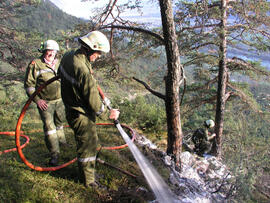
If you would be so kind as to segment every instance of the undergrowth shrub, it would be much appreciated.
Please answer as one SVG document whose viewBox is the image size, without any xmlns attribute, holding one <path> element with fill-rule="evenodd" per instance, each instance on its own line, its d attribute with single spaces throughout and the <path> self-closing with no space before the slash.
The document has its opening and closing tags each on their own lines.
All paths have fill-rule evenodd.
<svg viewBox="0 0 270 203">
<path fill-rule="evenodd" d="M 134 100 L 130 100 L 126 99 L 122 100 L 118 97 L 113 98 L 113 104 L 117 104 L 120 105 L 116 108 L 119 108 L 121 112 L 119 119 L 121 119 L 122 122 L 130 124 L 134 127 L 137 127 L 142 130 L 146 132 L 159 132 L 163 131 L 166 127 L 166 116 L 164 106 L 154 103 L 150 103 L 146 98 L 142 96 L 137 96 Z"/>
<path fill-rule="evenodd" d="M 0 117 L 1 129 L 11 131 L 15 130 L 15 125 L 16 127 L 17 120 L 21 112 L 21 110 L 23 106 L 27 100 L 27 97 L 23 87 L 23 83 L 22 82 L 14 81 L 3 80 L 2 82 L 1 80 L 0 93 L 0 98 L 1 96 L 0 103 L 1 106 L 0 111 Z"/>
<path fill-rule="evenodd" d="M 235 177 L 235 182 L 234 186 L 236 189 L 235 200 L 238 202 L 246 202 L 252 200 L 252 199 L 261 202 L 265 202 L 265 198 L 258 196 L 258 190 L 255 188 L 261 185 L 260 180 L 262 176 L 270 173 L 266 171 L 269 170 L 269 140 L 270 142 L 269 132 L 267 132 L 267 120 L 264 118 L 249 111 L 238 113 L 238 117 L 235 117 L 235 112 L 231 111 L 226 114 L 225 120 L 223 142 L 222 150 L 223 152 L 223 159 L 228 167 L 231 169 L 232 173 Z M 266 181 L 265 184 L 269 184 Z"/>
</svg>

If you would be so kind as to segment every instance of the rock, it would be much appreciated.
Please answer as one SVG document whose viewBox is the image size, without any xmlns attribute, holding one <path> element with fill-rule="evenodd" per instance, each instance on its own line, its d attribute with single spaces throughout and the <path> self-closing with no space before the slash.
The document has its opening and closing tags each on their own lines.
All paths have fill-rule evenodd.
<svg viewBox="0 0 270 203">
<path fill-rule="evenodd" d="M 144 146 L 146 146 L 150 148 L 151 149 L 157 149 L 157 146 L 154 144 L 148 139 L 144 136 L 137 133 L 136 134 L 136 142 L 141 145 Z"/>
<path fill-rule="evenodd" d="M 172 165 L 172 160 L 170 156 L 166 155 L 164 158 L 164 161 L 165 165 L 170 166 Z"/>
<path fill-rule="evenodd" d="M 232 193 L 235 191 L 231 191 L 231 184 L 233 176 L 226 166 L 219 160 L 215 157 L 210 155 L 204 155 L 202 158 L 188 151 L 182 152 L 180 157 L 181 161 L 181 171 L 176 170 L 174 161 L 171 156 L 160 150 L 148 140 L 144 136 L 140 135 L 135 139 L 138 143 L 147 147 L 151 148 L 151 152 L 163 160 L 164 166 L 170 169 L 171 173 L 170 174 L 169 181 L 172 186 L 171 190 L 172 190 L 179 200 L 176 200 L 176 202 L 183 203 L 194 203 L 227 202 L 226 197 L 228 193 Z M 157 201 L 152 201 L 153 203 Z M 155 146 L 153 149 L 152 146 Z"/>
</svg>

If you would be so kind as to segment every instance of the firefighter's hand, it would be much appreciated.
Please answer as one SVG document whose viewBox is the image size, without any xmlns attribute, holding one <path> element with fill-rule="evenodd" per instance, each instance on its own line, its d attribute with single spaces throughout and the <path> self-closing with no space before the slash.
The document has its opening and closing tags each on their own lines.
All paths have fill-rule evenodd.
<svg viewBox="0 0 270 203">
<path fill-rule="evenodd" d="M 212 138 L 216 137 L 216 134 L 214 132 L 211 136 Z"/>
<path fill-rule="evenodd" d="M 117 120 L 119 116 L 120 112 L 118 109 L 111 109 L 110 112 L 110 116 L 109 117 L 110 119 Z"/>
<path fill-rule="evenodd" d="M 38 108 L 42 110 L 43 111 L 47 110 L 48 106 L 45 100 L 41 99 L 37 101 L 37 104 Z"/>
<path fill-rule="evenodd" d="M 214 132 L 209 138 L 208 140 L 211 140 L 215 138 L 216 136 L 216 134 Z"/>
</svg>

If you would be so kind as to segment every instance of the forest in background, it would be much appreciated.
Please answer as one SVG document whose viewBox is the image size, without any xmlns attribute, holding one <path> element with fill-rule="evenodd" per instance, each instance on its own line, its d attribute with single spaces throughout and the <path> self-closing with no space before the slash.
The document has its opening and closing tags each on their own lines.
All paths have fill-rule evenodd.
<svg viewBox="0 0 270 203">
<path fill-rule="evenodd" d="M 246 103 L 237 97 L 232 98 L 226 105 L 223 151 L 223 160 L 238 178 L 235 184 L 239 192 L 237 197 L 241 200 L 252 200 L 256 202 L 259 197 L 263 199 L 270 193 L 264 180 L 269 180 L 269 131 L 270 127 L 269 120 L 269 105 L 270 95 L 269 84 L 267 76 L 260 78 L 255 75 L 248 79 L 244 74 L 239 73 L 234 75 L 234 84 L 248 95 L 250 103 Z M 113 48 L 117 54 L 114 59 L 117 63 L 104 66 L 104 62 L 100 62 L 95 65 L 105 67 L 97 71 L 97 77 L 105 91 L 112 98 L 113 102 L 121 111 L 121 121 L 129 124 L 147 135 L 161 147 L 166 148 L 164 144 L 166 127 L 165 111 L 163 101 L 153 96 L 131 78 L 135 77 L 148 82 L 155 90 L 164 91 L 163 77 L 166 73 L 165 67 L 166 62 L 164 50 L 159 48 L 150 48 L 156 45 L 151 43 L 141 46 L 143 36 L 138 35 L 130 40 L 130 35 L 124 32 L 119 32 L 119 38 L 115 37 L 115 44 Z M 15 125 L 22 106 L 26 100 L 22 85 L 26 64 L 34 57 L 39 55 L 37 49 L 44 38 L 52 37 L 58 41 L 62 47 L 61 54 L 67 49 L 66 39 L 70 40 L 70 46 L 77 47 L 72 38 L 87 33 L 87 28 L 91 23 L 84 25 L 82 21 L 63 13 L 46 0 L 41 6 L 25 7 L 33 11 L 29 15 L 21 16 L 12 22 L 6 22 L 5 26 L 10 26 L 18 30 L 13 39 L 18 45 L 18 54 L 15 59 L 7 50 L 1 61 L 1 84 L 0 88 L 1 108 L 1 131 L 8 130 Z M 216 90 L 214 86 L 204 90 L 199 88 L 208 81 L 216 74 L 216 70 L 210 69 L 201 61 L 185 67 L 187 82 L 186 90 L 182 87 L 180 92 L 185 92 L 183 98 L 182 115 L 183 134 L 187 134 L 199 127 L 205 119 L 214 118 L 215 109 L 211 97 Z M 183 56 L 183 63 L 188 60 L 188 55 L 196 54 L 190 52 Z M 204 98 L 209 97 L 204 100 L 196 100 L 196 98 Z M 59 27 L 59 25 L 69 25 L 66 27 Z M 52 18 L 48 22 L 44 20 Z"/>
</svg>

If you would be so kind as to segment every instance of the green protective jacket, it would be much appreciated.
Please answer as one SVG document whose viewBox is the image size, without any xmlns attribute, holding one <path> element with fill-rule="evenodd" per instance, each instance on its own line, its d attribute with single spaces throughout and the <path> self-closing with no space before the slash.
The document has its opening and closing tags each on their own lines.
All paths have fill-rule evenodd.
<svg viewBox="0 0 270 203">
<path fill-rule="evenodd" d="M 28 96 L 31 96 L 39 87 L 45 83 L 50 79 L 56 76 L 59 66 L 59 62 L 57 62 L 54 69 L 52 69 L 49 65 L 45 63 L 43 58 L 41 57 L 39 58 L 34 60 L 28 65 L 25 77 L 24 84 L 25 89 Z M 46 100 L 47 101 L 51 101 L 56 100 L 61 98 L 61 91 L 60 89 L 61 85 L 59 80 L 56 80 L 44 88 L 43 88 L 39 94 L 35 96 L 34 101 L 35 102 L 36 102 L 40 99 Z"/>
<path fill-rule="evenodd" d="M 108 119 L 108 112 L 105 106 L 102 101 L 97 88 L 97 83 L 93 76 L 93 73 L 91 65 L 89 61 L 81 49 L 77 49 L 79 50 L 67 52 L 63 57 L 61 61 L 60 68 L 58 72 L 60 76 L 61 80 L 62 98 L 66 107 L 66 111 L 76 111 L 85 115 L 86 115 L 94 122 L 97 115 L 103 119 Z"/>
<path fill-rule="evenodd" d="M 206 153 L 206 154 L 210 152 L 212 147 L 212 142 L 208 134 L 208 129 L 206 128 L 198 128 L 194 133 L 192 137 L 192 140 L 195 146 L 194 150 L 197 154 L 201 156 Z"/>
<path fill-rule="evenodd" d="M 192 137 L 192 140 L 195 145 L 198 145 L 203 142 L 207 142 L 208 140 L 208 129 L 206 128 L 201 128 L 197 129 L 194 133 Z"/>
</svg>

